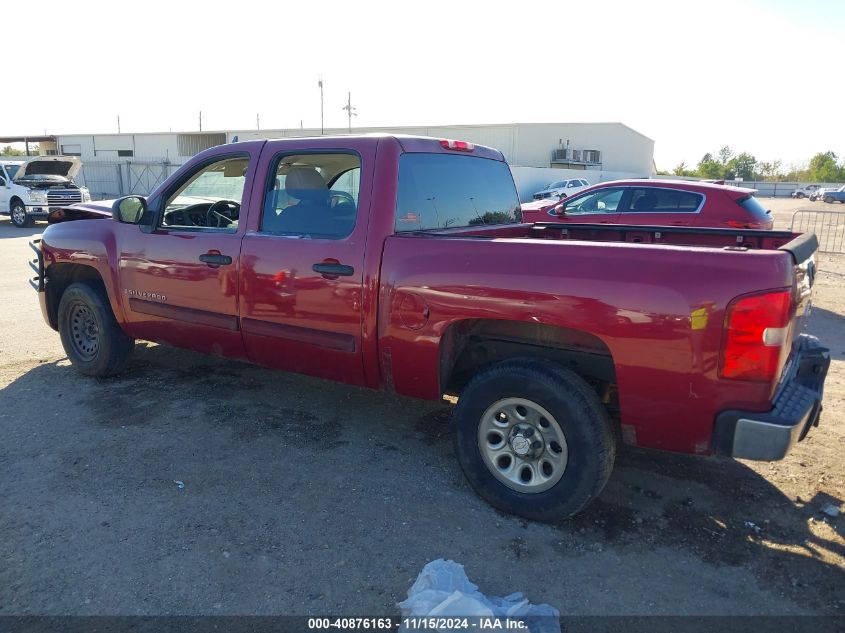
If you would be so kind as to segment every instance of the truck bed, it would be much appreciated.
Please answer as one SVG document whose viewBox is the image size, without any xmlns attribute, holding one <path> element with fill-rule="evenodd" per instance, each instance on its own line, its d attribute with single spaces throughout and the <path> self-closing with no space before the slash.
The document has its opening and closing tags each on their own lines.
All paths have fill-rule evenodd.
<svg viewBox="0 0 845 633">
<path fill-rule="evenodd" d="M 804 262 L 816 251 L 818 244 L 815 234 L 809 233 L 797 233 L 790 231 L 681 227 L 608 224 L 591 224 L 542 222 L 540 223 L 450 230 L 434 233 L 439 236 L 472 236 L 492 238 L 525 238 L 547 240 L 566 240 L 596 242 L 630 243 L 675 246 L 714 248 L 735 251 L 760 250 L 781 250 L 791 253 L 796 263 Z"/>
<path fill-rule="evenodd" d="M 601 354 L 609 359 L 620 402 L 622 430 L 635 445 L 696 453 L 710 453 L 714 412 L 731 409 L 751 411 L 769 410 L 776 385 L 720 379 L 718 371 L 726 309 L 734 298 L 763 290 L 791 288 L 817 246 L 815 236 L 778 231 L 646 226 L 557 224 L 504 225 L 402 233 L 387 238 L 382 258 L 380 314 L 380 342 L 392 387 L 398 392 L 425 398 L 435 397 L 444 385 L 438 382 L 441 347 L 420 333 L 432 331 L 448 339 L 456 326 L 485 332 L 471 337 L 513 341 L 521 336 L 500 331 L 497 321 L 531 322 L 545 348 L 556 345 L 590 354 L 573 360 L 584 375 Z M 425 328 L 409 321 L 419 310 L 425 310 Z M 554 341 L 552 332 L 566 333 L 570 341 Z"/>
</svg>

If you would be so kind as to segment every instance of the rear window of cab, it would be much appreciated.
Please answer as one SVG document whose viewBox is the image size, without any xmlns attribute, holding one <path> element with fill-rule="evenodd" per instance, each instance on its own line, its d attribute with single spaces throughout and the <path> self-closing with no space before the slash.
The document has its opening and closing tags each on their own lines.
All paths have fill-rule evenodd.
<svg viewBox="0 0 845 633">
<path fill-rule="evenodd" d="M 400 157 L 395 226 L 396 233 L 403 232 L 510 223 L 521 221 L 519 200 L 509 168 L 505 162 L 480 157 L 433 153 L 406 153 Z"/>
</svg>

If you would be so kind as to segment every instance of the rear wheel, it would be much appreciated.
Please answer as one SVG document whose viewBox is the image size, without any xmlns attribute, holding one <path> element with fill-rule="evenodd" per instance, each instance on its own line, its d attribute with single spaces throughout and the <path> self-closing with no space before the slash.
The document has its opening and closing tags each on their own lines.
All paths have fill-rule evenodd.
<svg viewBox="0 0 845 633">
<path fill-rule="evenodd" d="M 832 204 L 834 201 L 834 199 L 830 196 L 825 196 L 822 200 L 826 203 Z"/>
<path fill-rule="evenodd" d="M 25 228 L 31 223 L 31 219 L 27 213 L 25 205 L 19 200 L 12 201 L 10 212 L 12 224 L 19 228 Z"/>
<path fill-rule="evenodd" d="M 74 283 L 67 288 L 63 294 L 59 305 L 58 316 L 59 332 L 64 349 L 73 366 L 83 374 L 96 377 L 106 377 L 120 372 L 128 360 L 134 348 L 134 340 L 123 332 L 115 318 L 103 288 L 85 283 Z"/>
<path fill-rule="evenodd" d="M 568 518 L 576 514 L 601 492 L 611 473 L 615 454 L 615 442 L 608 414 L 595 393 L 578 375 L 553 363 L 531 359 L 516 359 L 496 364 L 478 374 L 467 386 L 460 397 L 453 417 L 456 452 L 465 476 L 478 494 L 498 509 L 534 520 L 553 521 Z"/>
</svg>

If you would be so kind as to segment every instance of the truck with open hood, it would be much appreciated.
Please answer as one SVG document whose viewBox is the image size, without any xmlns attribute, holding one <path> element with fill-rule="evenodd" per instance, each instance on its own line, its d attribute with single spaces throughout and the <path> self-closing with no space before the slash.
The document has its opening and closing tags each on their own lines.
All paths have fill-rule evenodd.
<svg viewBox="0 0 845 633">
<path fill-rule="evenodd" d="M 46 218 L 51 210 L 68 205 L 91 200 L 89 190 L 74 183 L 74 179 L 79 172 L 82 164 L 79 158 L 72 156 L 38 156 L 25 161 L 0 161 L 0 215 L 9 215 L 13 224 L 19 228 L 27 227 L 35 218 Z"/>
</svg>

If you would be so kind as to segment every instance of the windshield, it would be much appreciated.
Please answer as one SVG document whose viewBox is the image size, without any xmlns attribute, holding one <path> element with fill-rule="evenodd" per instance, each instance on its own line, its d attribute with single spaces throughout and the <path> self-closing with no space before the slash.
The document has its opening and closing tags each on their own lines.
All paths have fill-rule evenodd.
<svg viewBox="0 0 845 633">
<path fill-rule="evenodd" d="M 567 181 L 563 180 L 565 181 L 557 181 L 549 184 L 546 188 L 549 189 L 554 189 L 566 187 Z"/>
<path fill-rule="evenodd" d="M 15 176 L 18 171 L 20 166 L 18 165 L 6 165 L 5 168 L 8 174 L 10 179 L 14 179 Z"/>
</svg>

